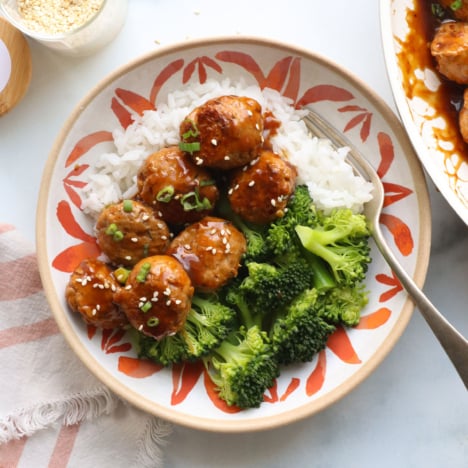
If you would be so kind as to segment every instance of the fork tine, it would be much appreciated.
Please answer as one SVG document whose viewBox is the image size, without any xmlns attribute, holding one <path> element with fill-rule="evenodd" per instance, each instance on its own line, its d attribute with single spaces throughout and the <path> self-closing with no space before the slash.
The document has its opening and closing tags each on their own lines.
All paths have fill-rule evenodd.
<svg viewBox="0 0 468 468">
<path fill-rule="evenodd" d="M 347 161 L 359 175 L 368 181 L 380 186 L 381 182 L 375 170 L 366 159 L 362 156 L 357 148 L 337 129 L 330 123 L 314 111 L 309 108 L 305 109 L 309 112 L 303 119 L 307 127 L 313 134 L 319 138 L 325 138 L 331 141 L 335 147 L 345 147 L 349 148 L 349 152 L 347 156 Z"/>
<path fill-rule="evenodd" d="M 373 183 L 376 191 L 372 200 L 367 202 L 364 209 L 369 220 L 371 233 L 377 245 L 383 256 L 413 300 L 451 360 L 468 390 L 468 342 L 445 318 L 434 306 L 416 284 L 408 273 L 404 270 L 387 244 L 379 226 L 379 217 L 383 204 L 384 194 L 383 185 L 376 171 L 355 146 L 351 143 L 334 127 L 323 118 L 307 107 L 309 113 L 303 119 L 306 126 L 316 137 L 329 139 L 337 147 L 346 147 L 350 149 L 347 159 L 355 170 L 366 179 Z"/>
</svg>

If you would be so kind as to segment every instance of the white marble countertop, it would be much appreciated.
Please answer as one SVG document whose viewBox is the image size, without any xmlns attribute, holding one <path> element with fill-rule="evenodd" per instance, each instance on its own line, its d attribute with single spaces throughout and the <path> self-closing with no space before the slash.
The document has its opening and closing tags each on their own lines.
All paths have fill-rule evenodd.
<svg viewBox="0 0 468 468">
<path fill-rule="evenodd" d="M 365 0 L 322 2 L 314 0 L 291 0 L 280 6 L 270 0 L 224 2 L 211 0 L 129 0 L 128 18 L 122 32 L 108 47 L 87 58 L 65 58 L 32 42 L 33 76 L 27 95 L 13 110 L 0 118 L 0 220 L 14 225 L 33 242 L 35 238 L 36 201 L 43 168 L 53 142 L 65 120 L 76 104 L 96 82 L 127 61 L 158 47 L 191 38 L 231 34 L 269 37 L 311 49 L 341 64 L 366 82 L 394 108 L 381 46 L 378 2 Z M 465 388 L 428 327 L 416 310 L 402 337 L 378 369 L 350 394 L 331 407 L 314 416 L 283 428 L 263 432 L 231 435 L 202 432 L 177 426 L 165 449 L 167 467 L 342 467 L 466 467 L 468 462 L 468 408 Z M 428 180 L 432 205 L 432 250 L 425 291 L 435 304 L 464 335 L 468 335 L 467 303 L 468 241 L 467 229 Z"/>
</svg>

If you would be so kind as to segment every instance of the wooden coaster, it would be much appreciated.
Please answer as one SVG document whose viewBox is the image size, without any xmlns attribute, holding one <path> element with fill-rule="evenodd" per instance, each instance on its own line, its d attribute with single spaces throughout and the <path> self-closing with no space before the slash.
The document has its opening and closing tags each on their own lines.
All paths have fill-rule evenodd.
<svg viewBox="0 0 468 468">
<path fill-rule="evenodd" d="M 31 79 L 32 65 L 30 50 L 27 41 L 22 33 L 15 28 L 6 20 L 0 17 L 0 116 L 14 107 L 21 99 L 27 91 Z"/>
</svg>

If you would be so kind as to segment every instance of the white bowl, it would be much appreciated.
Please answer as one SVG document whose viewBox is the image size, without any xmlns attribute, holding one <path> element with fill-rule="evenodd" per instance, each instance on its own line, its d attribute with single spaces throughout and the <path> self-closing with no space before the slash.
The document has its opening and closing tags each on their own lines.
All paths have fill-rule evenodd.
<svg viewBox="0 0 468 468">
<path fill-rule="evenodd" d="M 382 222 L 390 244 L 405 268 L 419 285 L 423 284 L 428 264 L 430 244 L 430 213 L 427 189 L 422 169 L 402 126 L 386 104 L 361 82 L 337 65 L 307 50 L 258 38 L 227 37 L 215 39 L 192 41 L 160 49 L 121 68 L 97 85 L 77 106 L 57 138 L 45 168 L 37 213 L 38 258 L 46 294 L 59 327 L 75 352 L 94 374 L 119 395 L 141 409 L 181 425 L 212 431 L 239 432 L 277 427 L 314 414 L 341 398 L 370 374 L 394 346 L 411 316 L 413 305 L 374 246 L 367 283 L 371 296 L 359 326 L 350 330 L 339 329 L 312 362 L 285 368 L 259 408 L 242 411 L 228 409 L 216 399 L 201 366 L 195 365 L 166 369 L 138 360 L 125 334 L 88 330 L 83 322 L 67 309 L 64 293 L 70 270 L 85 256 L 96 253 L 92 222 L 81 212 L 75 188 L 83 179 L 83 170 L 102 152 L 113 148 L 109 133 L 120 123 L 113 111 L 131 110 L 131 104 L 124 96 L 140 96 L 154 105 L 187 81 L 202 81 L 206 78 L 243 78 L 248 83 L 271 86 L 298 102 L 309 104 L 317 111 L 322 113 L 368 154 L 385 183 L 387 197 Z M 119 88 L 133 93 L 115 92 Z"/>
<path fill-rule="evenodd" d="M 458 131 L 458 123 L 440 108 L 444 88 L 427 45 L 429 40 L 423 32 L 421 12 L 416 10 L 426 3 L 426 8 L 430 9 L 430 3 L 416 0 L 380 0 L 380 18 L 382 39 L 386 65 L 395 103 L 409 137 L 425 169 L 438 189 L 461 219 L 468 225 L 468 150 Z"/>
</svg>

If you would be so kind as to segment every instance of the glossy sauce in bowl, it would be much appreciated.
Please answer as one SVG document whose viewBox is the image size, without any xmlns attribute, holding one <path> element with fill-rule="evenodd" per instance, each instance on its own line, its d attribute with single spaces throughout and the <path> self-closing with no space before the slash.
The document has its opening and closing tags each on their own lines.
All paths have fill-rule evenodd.
<svg viewBox="0 0 468 468">
<path fill-rule="evenodd" d="M 403 81 L 402 82 L 406 96 L 410 99 L 419 98 L 429 103 L 435 111 L 434 118 L 441 117 L 447 122 L 446 128 L 435 128 L 435 135 L 438 141 L 449 141 L 453 143 L 453 147 L 448 149 L 445 145 L 439 144 L 439 150 L 445 154 L 447 159 L 451 157 L 454 152 L 461 156 L 460 161 L 468 161 L 468 146 L 463 140 L 458 129 L 458 113 L 463 103 L 463 95 L 464 87 L 446 79 L 441 74 L 437 74 L 440 83 L 437 89 L 429 89 L 423 81 L 414 79 L 414 70 L 437 69 L 435 61 L 430 52 L 430 43 L 439 24 L 436 18 L 431 11 L 431 4 L 424 0 L 416 0 L 414 4 L 414 10 L 407 10 L 406 16 L 409 32 L 405 40 L 401 42 L 402 49 L 397 55 L 399 66 L 402 72 Z"/>
</svg>

